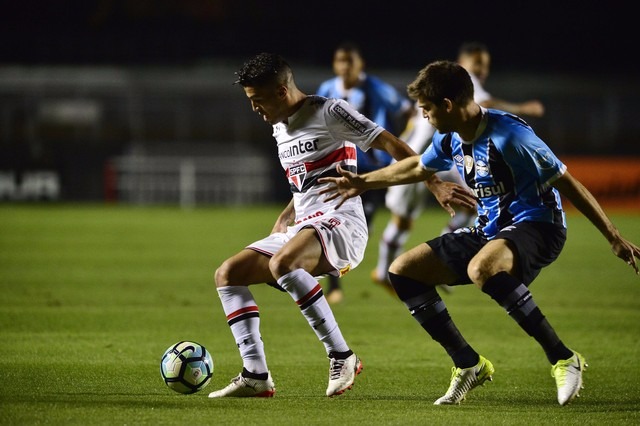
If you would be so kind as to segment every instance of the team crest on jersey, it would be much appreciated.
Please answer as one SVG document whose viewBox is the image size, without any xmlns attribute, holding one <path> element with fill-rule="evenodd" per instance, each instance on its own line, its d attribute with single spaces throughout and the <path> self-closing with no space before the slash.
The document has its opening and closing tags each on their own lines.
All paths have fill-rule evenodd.
<svg viewBox="0 0 640 426">
<path fill-rule="evenodd" d="M 303 186 L 305 177 L 306 177 L 307 171 L 306 167 L 304 163 L 300 164 L 296 164 L 289 167 L 289 180 L 297 189 L 301 191 Z"/>
<path fill-rule="evenodd" d="M 463 163 L 463 156 L 459 155 L 461 154 L 456 154 L 453 158 L 456 164 L 458 165 L 462 165 Z"/>
<path fill-rule="evenodd" d="M 548 169 L 553 167 L 555 163 L 552 156 L 548 150 L 544 148 L 539 148 L 535 150 L 533 155 L 537 164 L 540 169 Z"/>
<path fill-rule="evenodd" d="M 472 170 L 474 165 L 474 161 L 472 156 L 466 155 L 464 157 L 464 164 L 465 170 L 467 174 L 470 174 Z"/>
<path fill-rule="evenodd" d="M 487 163 L 486 164 L 483 160 L 479 160 L 477 161 L 476 162 L 476 171 L 477 175 L 481 177 L 485 177 L 489 175 L 489 167 Z"/>
</svg>

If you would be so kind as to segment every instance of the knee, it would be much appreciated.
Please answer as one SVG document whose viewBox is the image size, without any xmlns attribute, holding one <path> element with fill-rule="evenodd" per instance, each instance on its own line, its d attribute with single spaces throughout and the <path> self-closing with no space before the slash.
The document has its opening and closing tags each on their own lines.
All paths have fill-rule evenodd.
<svg viewBox="0 0 640 426">
<path fill-rule="evenodd" d="M 471 281 L 475 284 L 480 288 L 489 277 L 489 271 L 485 261 L 484 263 L 481 259 L 473 258 L 469 263 L 467 267 L 467 273 Z"/>
<path fill-rule="evenodd" d="M 272 257 L 269 262 L 269 269 L 272 275 L 277 279 L 285 275 L 293 270 L 290 259 L 288 259 L 287 255 L 282 253 L 278 253 Z"/>
<path fill-rule="evenodd" d="M 230 282 L 232 267 L 229 260 L 227 260 L 220 265 L 215 271 L 214 276 L 214 282 L 217 288 L 222 287 L 228 286 Z"/>
<path fill-rule="evenodd" d="M 393 260 L 388 269 L 388 272 L 397 275 L 402 275 L 405 270 L 404 265 L 404 263 L 402 259 L 402 255 Z"/>
</svg>

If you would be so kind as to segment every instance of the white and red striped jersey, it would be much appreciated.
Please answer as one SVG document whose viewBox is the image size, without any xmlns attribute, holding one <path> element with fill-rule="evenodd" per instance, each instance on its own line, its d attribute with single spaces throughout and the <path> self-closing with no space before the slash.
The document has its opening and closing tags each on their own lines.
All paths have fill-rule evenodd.
<svg viewBox="0 0 640 426">
<path fill-rule="evenodd" d="M 309 96 L 301 108 L 288 118 L 286 123 L 278 123 L 273 126 L 273 135 L 277 142 L 279 159 L 288 179 L 293 197 L 297 223 L 310 218 L 319 216 L 334 210 L 339 200 L 324 202 L 325 195 L 318 194 L 326 185 L 317 183 L 318 178 L 328 176 L 337 176 L 336 167 L 339 163 L 342 168 L 357 173 L 357 161 L 356 144 L 364 151 L 368 150 L 372 142 L 384 129 L 364 116 L 343 100 L 326 98 L 318 96 Z M 339 209 L 362 209 L 359 197 L 347 200 Z"/>
</svg>

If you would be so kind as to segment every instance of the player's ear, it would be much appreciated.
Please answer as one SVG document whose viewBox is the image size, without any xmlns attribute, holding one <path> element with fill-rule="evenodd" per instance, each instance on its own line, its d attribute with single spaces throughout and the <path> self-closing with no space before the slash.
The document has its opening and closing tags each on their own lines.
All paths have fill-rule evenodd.
<svg viewBox="0 0 640 426">
<path fill-rule="evenodd" d="M 283 99 L 285 98 L 288 92 L 288 91 L 287 87 L 283 85 L 279 85 L 276 92 L 278 97 L 278 98 Z"/>
<path fill-rule="evenodd" d="M 453 102 L 448 98 L 444 98 L 442 102 L 442 106 L 447 112 L 451 112 L 453 109 Z"/>
</svg>

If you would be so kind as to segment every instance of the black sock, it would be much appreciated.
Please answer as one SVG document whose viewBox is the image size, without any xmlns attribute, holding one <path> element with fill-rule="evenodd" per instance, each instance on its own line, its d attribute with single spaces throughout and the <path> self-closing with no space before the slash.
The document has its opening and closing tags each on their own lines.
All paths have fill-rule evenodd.
<svg viewBox="0 0 640 426">
<path fill-rule="evenodd" d="M 340 285 L 340 278 L 336 276 L 332 275 L 328 275 L 328 289 L 327 293 L 329 293 L 332 291 L 336 290 L 340 290 L 341 286 Z"/>
<path fill-rule="evenodd" d="M 243 369 L 241 375 L 246 378 L 251 378 L 259 380 L 267 380 L 268 376 L 268 372 L 266 373 L 261 373 L 259 374 L 251 372 L 247 370 L 243 366 Z"/>
<path fill-rule="evenodd" d="M 339 359 L 345 359 L 352 355 L 353 353 L 352 349 L 347 351 L 343 352 L 331 352 L 328 354 L 328 358 Z"/>
<path fill-rule="evenodd" d="M 517 322 L 524 331 L 535 339 L 542 347 L 549 361 L 554 364 L 561 359 L 569 359 L 574 353 L 564 345 L 538 307 L 527 287 L 514 277 L 505 272 L 501 272 L 487 279 L 481 290 L 490 296 L 505 309 L 510 316 Z"/>
<path fill-rule="evenodd" d="M 479 361 L 479 355 L 465 340 L 453 322 L 444 303 L 438 294 L 435 288 L 426 286 L 419 282 L 390 272 L 388 276 L 399 297 L 408 308 L 414 318 L 433 339 L 441 345 L 452 359 L 457 368 L 468 368 L 476 365 Z"/>
</svg>

